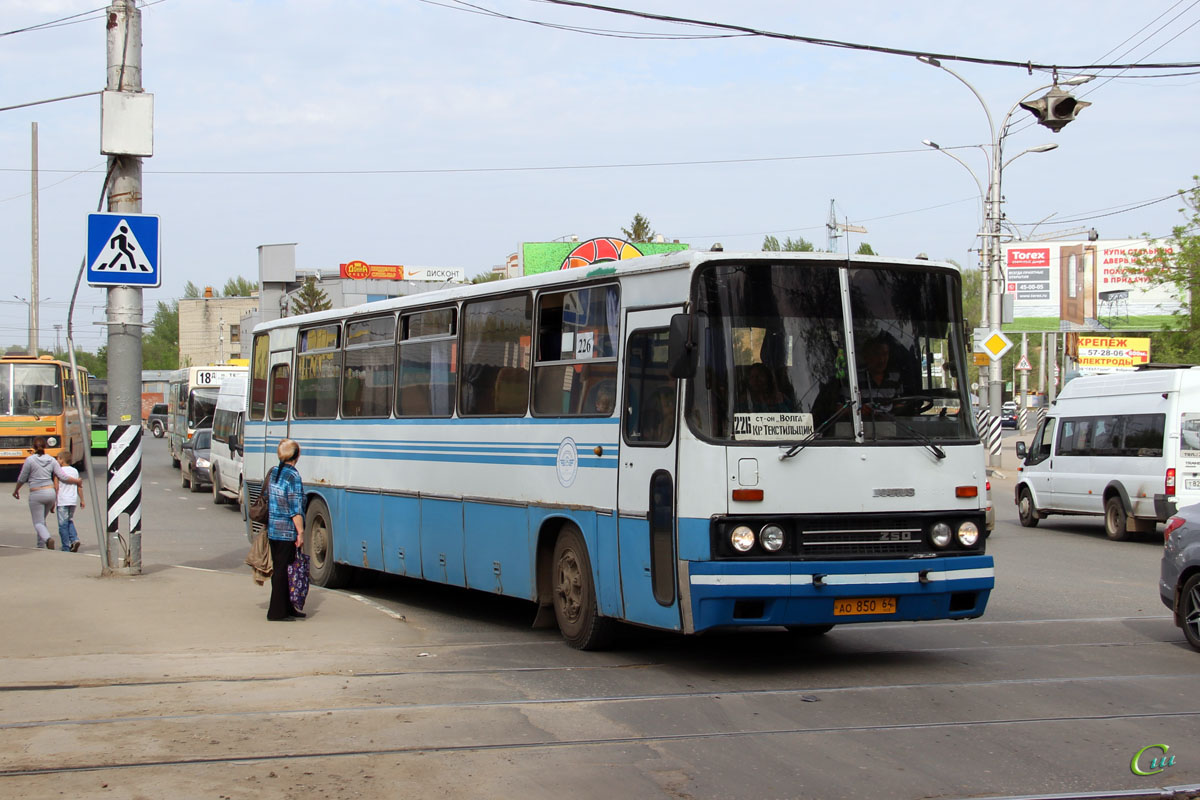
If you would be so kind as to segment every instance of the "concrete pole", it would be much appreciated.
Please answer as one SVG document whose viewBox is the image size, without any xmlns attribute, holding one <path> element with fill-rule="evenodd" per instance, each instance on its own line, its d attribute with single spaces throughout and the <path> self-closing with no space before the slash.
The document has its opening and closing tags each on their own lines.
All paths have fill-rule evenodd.
<svg viewBox="0 0 1200 800">
<path fill-rule="evenodd" d="M 110 431 L 116 426 L 138 426 L 140 434 L 143 297 L 141 287 L 120 286 L 107 289 L 109 413 Z M 108 91 L 141 92 L 142 88 L 140 12 L 134 0 L 114 0 L 108 10 L 107 39 L 107 87 Z M 128 517 L 121 515 L 120 522 L 128 525 L 128 545 L 121 541 L 120 530 L 109 523 L 109 569 L 112 573 L 141 574 L 141 496 L 140 487 L 141 437 L 137 435 L 132 438 L 132 460 L 136 467 L 136 486 L 129 484 L 122 494 L 127 500 Z M 140 213 L 142 209 L 141 158 L 129 156 L 109 156 L 112 178 L 108 195 L 108 212 Z M 110 512 L 113 508 L 114 480 L 121 480 L 113 471 L 114 459 L 128 455 L 127 448 L 114 452 L 111 435 L 109 444 Z"/>
<path fill-rule="evenodd" d="M 1047 377 L 1047 385 L 1046 396 L 1047 408 L 1055 400 L 1057 393 L 1057 388 L 1055 378 L 1053 371 L 1057 360 L 1057 334 L 1053 332 L 1047 333 L 1047 350 L 1045 350 L 1043 355 Z"/>
<path fill-rule="evenodd" d="M 1000 332 L 1002 320 L 1002 283 L 1000 265 L 1000 237 L 1001 231 L 1000 192 L 1001 170 L 999 141 L 993 128 L 991 152 L 990 179 L 988 190 L 988 230 L 990 247 L 989 276 L 989 329 L 994 332 Z M 1003 381 L 1001 359 L 994 359 L 990 362 L 989 411 L 993 418 L 999 417 L 1003 400 Z M 1000 455 L 992 450 L 989 461 L 992 466 L 1000 466 Z"/>
<path fill-rule="evenodd" d="M 38 335 L 39 315 L 38 311 L 39 293 L 39 228 L 38 159 L 38 123 L 33 121 L 32 126 L 31 214 L 32 223 L 31 228 L 31 290 L 28 321 L 29 325 L 28 339 L 29 343 L 29 354 L 36 357 L 38 353 Z"/>
</svg>

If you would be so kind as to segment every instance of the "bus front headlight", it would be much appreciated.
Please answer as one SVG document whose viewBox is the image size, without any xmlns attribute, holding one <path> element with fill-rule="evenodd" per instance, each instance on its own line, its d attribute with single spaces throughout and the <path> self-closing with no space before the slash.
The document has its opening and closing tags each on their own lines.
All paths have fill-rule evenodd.
<svg viewBox="0 0 1200 800">
<path fill-rule="evenodd" d="M 46 440 L 47 446 L 53 447 L 58 446 L 59 440 L 54 436 L 49 436 Z"/>
<path fill-rule="evenodd" d="M 979 536 L 979 528 L 974 522 L 966 521 L 960 524 L 957 533 L 957 537 L 960 544 L 965 547 L 972 547 L 978 542 Z"/>
<path fill-rule="evenodd" d="M 938 548 L 944 548 L 948 546 L 951 540 L 952 532 L 950 526 L 944 522 L 938 522 L 931 528 L 931 541 L 934 546 Z"/>
<path fill-rule="evenodd" d="M 772 552 L 778 552 L 783 546 L 785 539 L 784 531 L 781 527 L 775 524 L 768 524 L 761 529 L 759 535 L 759 542 L 763 549 Z"/>
<path fill-rule="evenodd" d="M 734 550 L 743 553 L 747 552 L 753 548 L 755 540 L 755 536 L 753 530 L 746 526 L 742 525 L 734 528 L 730 534 L 730 543 Z"/>
</svg>

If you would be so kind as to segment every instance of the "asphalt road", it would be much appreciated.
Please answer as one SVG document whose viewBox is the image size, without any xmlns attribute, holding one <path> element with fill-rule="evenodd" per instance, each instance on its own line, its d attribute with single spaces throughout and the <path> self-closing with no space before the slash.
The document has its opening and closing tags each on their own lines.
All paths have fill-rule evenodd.
<svg viewBox="0 0 1200 800">
<path fill-rule="evenodd" d="M 984 619 L 966 622 L 846 625 L 819 639 L 799 639 L 780 631 L 733 631 L 691 638 L 630 629 L 613 652 L 580 653 L 563 646 L 556 632 L 529 628 L 533 609 L 523 602 L 387 576 L 364 576 L 349 590 L 374 602 L 362 614 L 400 614 L 420 636 L 421 668 L 349 677 L 338 697 L 338 729 L 350 735 L 385 707 L 422 715 L 412 733 L 428 744 L 429 767 L 447 771 L 447 796 L 484 796 L 466 775 L 486 776 L 491 796 L 829 798 L 1038 796 L 1110 791 L 1105 796 L 1133 796 L 1159 787 L 1200 785 L 1199 653 L 1190 650 L 1157 597 L 1161 533 L 1141 541 L 1110 543 L 1097 520 L 1048 519 L 1032 530 L 1016 522 L 1010 475 L 992 480 L 998 523 L 988 545 L 997 563 L 997 586 Z M 145 440 L 143 561 L 239 572 L 246 546 L 239 512 L 182 489 L 161 440 Z M 1170 768 L 1149 777 L 1131 773 L 1131 759 L 1140 748 L 1162 742 L 1177 759 Z M 295 687 L 301 708 L 329 706 L 327 678 L 299 675 Z M 80 530 L 88 551 L 97 548 L 87 520 Z M 30 546 L 33 534 L 24 537 L 0 544 Z M 337 745 L 337 732 L 324 733 L 330 749 Z M 397 648 L 398 665 L 415 655 Z"/>
</svg>

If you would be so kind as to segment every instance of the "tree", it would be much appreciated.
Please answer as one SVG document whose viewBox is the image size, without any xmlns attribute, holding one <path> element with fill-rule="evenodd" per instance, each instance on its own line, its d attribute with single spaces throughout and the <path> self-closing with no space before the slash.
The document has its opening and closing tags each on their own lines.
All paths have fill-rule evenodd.
<svg viewBox="0 0 1200 800">
<path fill-rule="evenodd" d="M 296 315 L 325 310 L 331 308 L 332 304 L 323 290 L 319 288 L 315 277 L 311 276 L 306 278 L 302 287 L 292 298 L 291 312 Z"/>
<path fill-rule="evenodd" d="M 644 243 L 653 241 L 656 234 L 652 229 L 649 220 L 639 213 L 635 213 L 630 229 L 622 228 L 622 232 L 626 240 L 633 243 Z"/>
<path fill-rule="evenodd" d="M 201 297 L 201 290 L 190 279 L 185 285 L 183 295 L 184 299 L 196 299 Z"/>
<path fill-rule="evenodd" d="M 862 242 L 856 251 L 856 255 L 878 255 L 867 242 Z"/>
<path fill-rule="evenodd" d="M 179 368 L 179 324 L 178 301 L 169 304 L 159 301 L 154 316 L 151 321 L 149 334 L 143 337 L 142 348 L 142 368 L 146 370 L 170 370 Z"/>
<path fill-rule="evenodd" d="M 223 297 L 249 297 L 256 293 L 258 289 L 258 285 L 243 277 L 239 276 L 228 279 L 222 290 Z"/>
<path fill-rule="evenodd" d="M 481 273 L 475 276 L 470 280 L 470 284 L 473 285 L 490 282 L 501 279 L 504 275 L 502 273 L 489 271 L 490 272 Z"/>
<path fill-rule="evenodd" d="M 1151 334 L 1151 351 L 1154 362 L 1200 364 L 1200 338 L 1196 333 L 1200 328 L 1200 176 L 1193 176 L 1192 188 L 1177 191 L 1185 207 L 1179 209 L 1186 221 L 1173 227 L 1172 234 L 1163 241 L 1152 240 L 1154 252 L 1139 260 L 1136 271 L 1158 285 L 1173 285 L 1180 299 L 1181 309 L 1175 313 L 1169 329 Z"/>
<path fill-rule="evenodd" d="M 795 241 L 789 237 L 781 244 L 775 235 L 767 235 L 764 239 L 762 249 L 764 251 L 810 252 L 815 252 L 815 248 L 813 244 L 802 237 L 798 237 Z"/>
</svg>

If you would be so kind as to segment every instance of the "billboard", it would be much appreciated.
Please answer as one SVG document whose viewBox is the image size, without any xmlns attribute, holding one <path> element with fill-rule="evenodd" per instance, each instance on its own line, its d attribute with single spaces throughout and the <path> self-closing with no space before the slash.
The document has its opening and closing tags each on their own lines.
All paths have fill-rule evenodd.
<svg viewBox="0 0 1200 800">
<path fill-rule="evenodd" d="M 688 244 L 659 242 L 655 243 L 632 243 L 616 238 L 595 238 L 582 242 L 529 242 L 522 245 L 523 274 L 530 275 L 562 269 L 608 263 L 645 255 L 654 255 L 690 249 Z"/>
<path fill-rule="evenodd" d="M 1015 242 L 1003 245 L 1002 263 L 1004 292 L 1013 298 L 1013 322 L 1004 326 L 1007 331 L 1087 331 L 1096 332 L 1162 329 L 1182 306 L 1174 285 L 1152 283 L 1137 271 L 1139 260 L 1159 253 L 1172 254 L 1172 245 L 1144 240 L 1043 242 Z"/>
<path fill-rule="evenodd" d="M 1139 365 L 1149 363 L 1151 340 L 1146 338 L 1087 336 L 1078 336 L 1076 362 L 1079 372 L 1087 374 L 1099 374 L 1134 370 Z"/>
<path fill-rule="evenodd" d="M 446 282 L 466 282 L 465 270 L 461 268 L 407 266 L 399 265 L 376 265 L 356 260 L 339 264 L 339 277 L 357 280 L 373 279 L 378 280 L 400 280 Z"/>
</svg>

